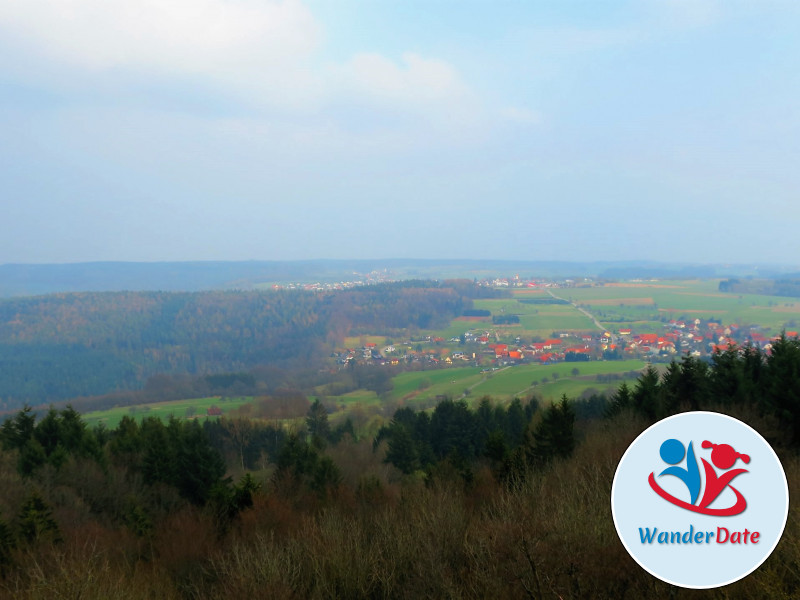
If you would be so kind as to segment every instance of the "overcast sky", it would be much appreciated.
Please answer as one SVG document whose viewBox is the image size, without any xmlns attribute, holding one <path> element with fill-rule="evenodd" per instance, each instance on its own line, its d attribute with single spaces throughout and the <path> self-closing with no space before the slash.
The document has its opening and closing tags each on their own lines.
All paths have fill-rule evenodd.
<svg viewBox="0 0 800 600">
<path fill-rule="evenodd" d="M 412 257 L 548 260 L 667 260 L 800 263 L 800 2 L 762 0 L 512 1 L 440 0 L 1 0 L 0 13 L 0 263 Z"/>
</svg>

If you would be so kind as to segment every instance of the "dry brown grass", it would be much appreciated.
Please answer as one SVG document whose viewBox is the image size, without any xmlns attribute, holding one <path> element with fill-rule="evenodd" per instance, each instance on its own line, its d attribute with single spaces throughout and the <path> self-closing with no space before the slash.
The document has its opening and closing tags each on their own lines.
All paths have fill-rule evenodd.
<svg viewBox="0 0 800 600">
<path fill-rule="evenodd" d="M 621 304 L 633 306 L 642 305 L 652 305 L 656 303 L 652 297 L 632 297 L 630 298 L 596 299 L 585 299 L 581 301 L 582 304 L 602 306 L 608 305 L 609 306 L 616 306 Z"/>
<path fill-rule="evenodd" d="M 511 487 L 500 485 L 487 465 L 475 467 L 473 481 L 467 487 L 454 470 L 443 469 L 427 484 L 414 476 L 399 481 L 364 444 L 344 445 L 331 451 L 345 474 L 343 486 L 325 501 L 302 491 L 289 495 L 269 490 L 256 496 L 253 508 L 245 512 L 223 538 L 207 512 L 184 508 L 160 523 L 153 538 L 139 539 L 124 530 L 85 523 L 65 530 L 63 545 L 28 548 L 20 553 L 17 570 L 3 582 L 1 596 L 13 598 L 163 599 L 299 598 L 596 598 L 601 599 L 796 598 L 800 592 L 800 521 L 797 507 L 791 508 L 785 535 L 770 559 L 745 580 L 718 590 L 686 590 L 669 586 L 646 573 L 627 555 L 615 532 L 610 512 L 610 489 L 616 466 L 626 447 L 648 424 L 626 414 L 613 421 L 589 424 L 572 458 L 529 473 L 525 480 Z M 783 448 L 776 424 L 742 408 L 739 415 L 774 442 L 783 458 L 792 498 L 800 495 L 800 459 Z"/>
</svg>

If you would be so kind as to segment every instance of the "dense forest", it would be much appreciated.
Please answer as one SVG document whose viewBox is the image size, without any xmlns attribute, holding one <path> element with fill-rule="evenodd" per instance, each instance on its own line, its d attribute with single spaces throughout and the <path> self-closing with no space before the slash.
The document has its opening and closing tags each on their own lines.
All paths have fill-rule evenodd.
<svg viewBox="0 0 800 600">
<path fill-rule="evenodd" d="M 248 290 L 268 282 L 316 282 L 367 281 L 370 276 L 379 275 L 395 280 L 420 279 L 449 279 L 482 277 L 491 278 L 506 273 L 534 273 L 545 278 L 596 277 L 611 279 L 659 278 L 689 278 L 742 277 L 757 274 L 762 277 L 781 274 L 787 270 L 763 265 L 701 265 L 671 264 L 640 261 L 591 262 L 587 263 L 554 261 L 484 260 L 379 259 L 375 260 L 230 261 L 174 262 L 139 263 L 133 262 L 100 262 L 56 264 L 0 264 L 0 297 L 27 296 L 70 292 L 131 291 L 201 291 L 225 289 Z"/>
<path fill-rule="evenodd" d="M 487 293 L 468 281 L 411 281 L 327 292 L 286 291 L 169 293 L 153 292 L 75 293 L 0 300 L 0 409 L 17 408 L 25 402 L 35 404 L 144 388 L 150 379 L 159 375 L 184 375 L 201 376 L 246 371 L 269 364 L 267 371 L 313 367 L 341 343 L 344 336 L 367 332 L 391 334 L 445 326 L 454 317 L 471 308 L 473 296 Z M 164 380 L 151 381 L 152 388 L 163 387 Z"/>
<path fill-rule="evenodd" d="M 567 398 L 546 407 L 534 399 L 521 399 L 504 406 L 485 398 L 472 408 L 463 401 L 445 400 L 428 412 L 402 408 L 372 437 L 348 420 L 333 423 L 321 401 L 306 406 L 303 426 L 287 428 L 275 420 L 235 418 L 190 421 L 124 418 L 116 429 L 87 428 L 73 409 L 53 409 L 39 419 L 27 408 L 16 413 L 0 426 L 0 595 L 17 598 L 236 598 L 240 597 L 537 598 L 793 598 L 800 594 L 800 523 L 790 517 L 782 540 L 767 562 L 746 578 L 721 590 L 684 590 L 658 581 L 634 564 L 615 535 L 608 503 L 615 466 L 629 443 L 656 419 L 690 409 L 716 410 L 747 421 L 773 445 L 784 463 L 791 495 L 800 492 L 800 341 L 780 339 L 768 355 L 755 348 L 731 348 L 708 363 L 686 356 L 662 373 L 649 368 L 633 386 L 622 385 L 599 412 Z"/>
<path fill-rule="evenodd" d="M 722 292 L 744 294 L 759 294 L 789 297 L 800 297 L 800 277 L 793 275 L 788 275 L 772 279 L 738 278 L 731 278 L 720 281 L 718 288 Z"/>
</svg>

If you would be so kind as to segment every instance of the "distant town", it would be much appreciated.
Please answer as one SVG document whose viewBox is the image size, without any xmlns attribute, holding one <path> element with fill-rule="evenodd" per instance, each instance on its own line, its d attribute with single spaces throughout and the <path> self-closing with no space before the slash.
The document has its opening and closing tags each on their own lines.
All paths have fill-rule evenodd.
<svg viewBox="0 0 800 600">
<path fill-rule="evenodd" d="M 459 337 L 448 338 L 426 336 L 380 347 L 374 342 L 366 342 L 363 346 L 339 350 L 332 355 L 340 365 L 355 364 L 397 365 L 419 363 L 433 365 L 471 363 L 477 365 L 505 366 L 528 363 L 583 362 L 594 360 L 609 360 L 625 358 L 639 358 L 668 361 L 677 354 L 688 354 L 695 357 L 707 356 L 738 346 L 751 345 L 768 353 L 778 336 L 767 337 L 755 327 L 742 328 L 735 324 L 724 326 L 715 321 L 704 321 L 698 318 L 691 321 L 670 320 L 664 327 L 664 333 L 636 333 L 630 328 L 620 328 L 615 331 L 577 333 L 565 332 L 539 342 L 523 343 L 518 339 L 510 343 L 501 343 L 501 336 L 497 329 L 468 332 Z M 798 337 L 798 331 L 786 331 L 786 337 Z"/>
</svg>

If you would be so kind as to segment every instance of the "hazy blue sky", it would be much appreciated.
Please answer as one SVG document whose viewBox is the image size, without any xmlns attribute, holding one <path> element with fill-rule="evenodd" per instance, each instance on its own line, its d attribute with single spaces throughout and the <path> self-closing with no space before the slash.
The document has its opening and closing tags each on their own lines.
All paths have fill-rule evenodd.
<svg viewBox="0 0 800 600">
<path fill-rule="evenodd" d="M 597 260 L 657 259 L 701 262 L 754 261 L 800 263 L 800 2 L 713 0 L 566 1 L 192 0 L 2 0 L 0 8 L 0 263 L 108 260 L 208 260 L 402 257 Z"/>
</svg>

